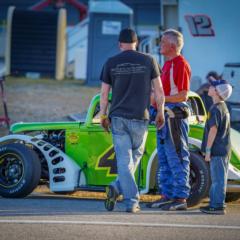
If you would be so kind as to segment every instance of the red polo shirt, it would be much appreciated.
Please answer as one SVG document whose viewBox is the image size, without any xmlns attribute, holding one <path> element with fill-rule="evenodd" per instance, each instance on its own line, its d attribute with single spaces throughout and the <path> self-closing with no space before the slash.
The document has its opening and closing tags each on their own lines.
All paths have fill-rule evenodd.
<svg viewBox="0 0 240 240">
<path fill-rule="evenodd" d="M 170 78 L 170 70 L 173 63 L 173 79 L 178 91 L 179 92 L 184 90 L 189 91 L 190 87 L 191 70 L 189 65 L 187 61 L 185 60 L 183 56 L 179 55 L 173 59 L 165 62 L 165 63 L 162 69 L 161 80 L 162 80 L 163 88 L 165 95 L 166 96 L 170 96 L 171 89 Z"/>
</svg>

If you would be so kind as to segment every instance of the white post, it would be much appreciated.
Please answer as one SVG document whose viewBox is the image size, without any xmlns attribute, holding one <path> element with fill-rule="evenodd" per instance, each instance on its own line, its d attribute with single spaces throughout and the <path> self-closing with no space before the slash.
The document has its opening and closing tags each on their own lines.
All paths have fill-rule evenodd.
<svg viewBox="0 0 240 240">
<path fill-rule="evenodd" d="M 60 9 L 59 11 L 57 29 L 57 42 L 56 61 L 56 67 L 55 78 L 58 80 L 63 80 L 64 76 L 65 65 L 66 47 L 66 10 L 64 9 Z"/>
</svg>

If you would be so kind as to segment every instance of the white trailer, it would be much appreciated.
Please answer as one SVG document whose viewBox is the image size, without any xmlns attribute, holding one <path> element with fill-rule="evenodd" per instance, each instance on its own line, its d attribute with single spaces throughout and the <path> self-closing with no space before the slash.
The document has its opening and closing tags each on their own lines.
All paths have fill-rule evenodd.
<svg viewBox="0 0 240 240">
<path fill-rule="evenodd" d="M 240 16 L 239 12 L 240 8 L 240 0 L 179 0 L 161 0 L 161 14 L 162 30 L 169 28 L 177 28 L 184 34 L 185 44 L 183 50 L 183 54 L 190 63 L 192 70 L 192 81 L 201 79 L 202 84 L 205 80 L 205 76 L 209 71 L 214 70 L 221 74 L 223 73 L 225 64 L 230 63 L 240 63 L 240 52 L 239 48 L 240 38 L 239 26 L 240 20 Z"/>
<path fill-rule="evenodd" d="M 233 92 L 228 101 L 230 103 L 232 111 L 232 121 L 240 121 L 240 49 L 239 51 L 240 35 L 239 27 L 240 21 L 240 16 L 239 12 L 240 8 L 240 0 L 161 0 L 161 32 L 168 28 L 172 28 L 180 30 L 183 33 L 185 42 L 182 53 L 189 62 L 192 70 L 191 89 L 196 90 L 200 85 L 206 81 L 206 76 L 209 71 L 215 71 L 223 75 L 224 79 L 228 80 L 233 87 Z M 161 66 L 164 62 L 164 58 L 161 56 Z"/>
</svg>

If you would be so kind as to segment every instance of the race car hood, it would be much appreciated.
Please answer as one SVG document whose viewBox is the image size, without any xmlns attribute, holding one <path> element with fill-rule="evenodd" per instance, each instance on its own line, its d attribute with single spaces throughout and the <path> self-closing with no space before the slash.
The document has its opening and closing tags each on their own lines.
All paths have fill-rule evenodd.
<svg viewBox="0 0 240 240">
<path fill-rule="evenodd" d="M 12 133 L 26 132 L 33 131 L 51 130 L 55 130 L 72 129 L 78 129 L 82 123 L 80 122 L 35 122 L 33 123 L 16 123 L 11 126 L 10 131 Z"/>
</svg>

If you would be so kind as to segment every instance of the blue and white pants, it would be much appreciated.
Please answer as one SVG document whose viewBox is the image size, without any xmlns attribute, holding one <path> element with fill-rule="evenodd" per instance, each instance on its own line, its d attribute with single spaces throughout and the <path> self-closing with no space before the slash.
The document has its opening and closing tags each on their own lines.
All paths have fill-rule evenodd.
<svg viewBox="0 0 240 240">
<path fill-rule="evenodd" d="M 162 134 L 159 132 L 157 132 L 157 145 L 159 165 L 160 170 L 159 179 L 160 184 L 159 189 L 161 189 L 161 194 L 170 199 L 188 199 L 190 191 L 189 179 L 190 169 L 190 165 L 188 145 L 188 137 L 189 127 L 187 119 L 177 119 L 178 129 L 174 128 L 170 128 L 169 119 L 166 118 L 164 139 L 162 139 Z M 174 143 L 174 137 L 178 137 L 178 144 Z"/>
</svg>

